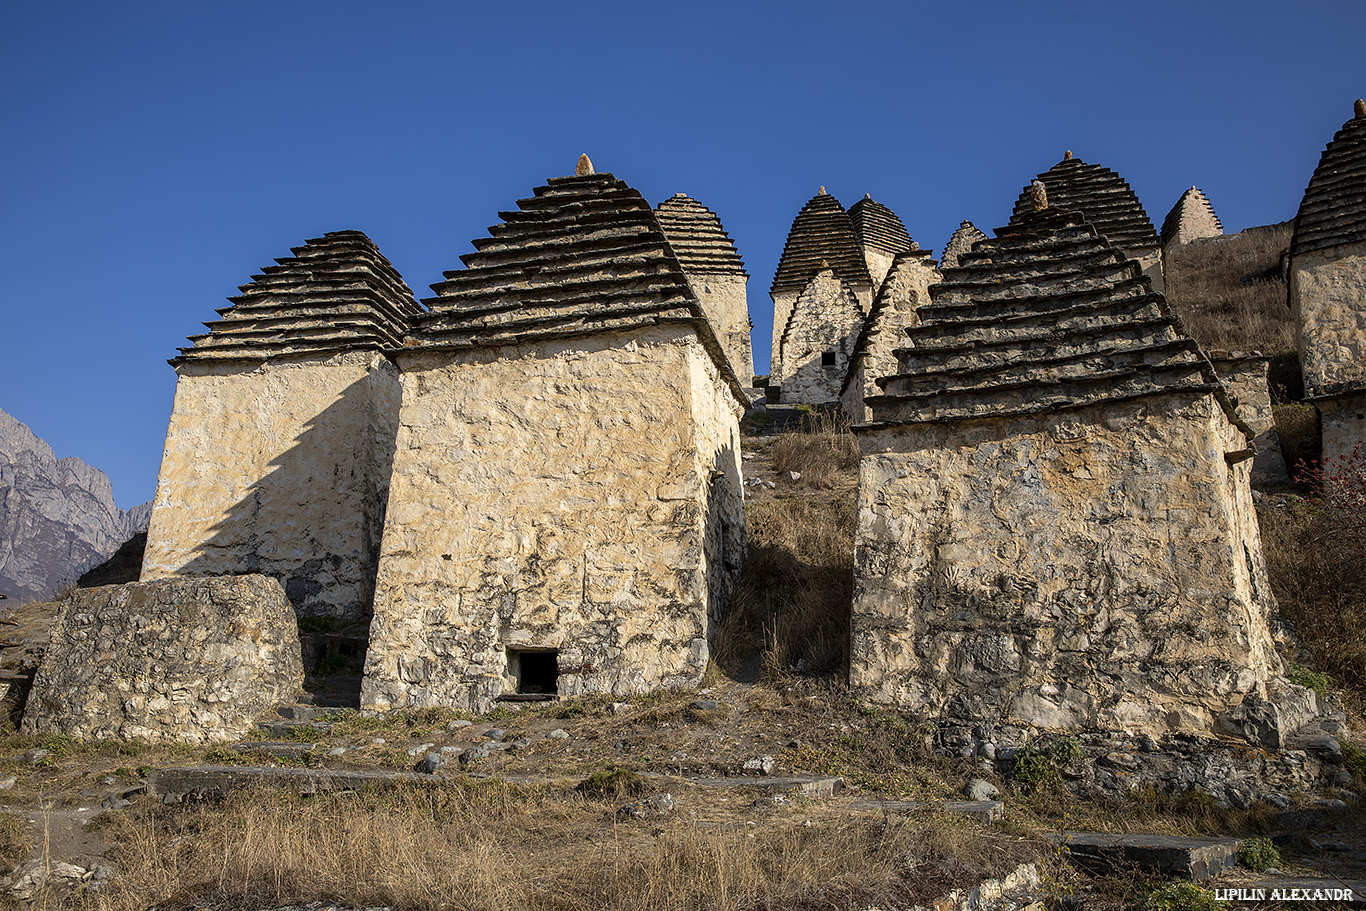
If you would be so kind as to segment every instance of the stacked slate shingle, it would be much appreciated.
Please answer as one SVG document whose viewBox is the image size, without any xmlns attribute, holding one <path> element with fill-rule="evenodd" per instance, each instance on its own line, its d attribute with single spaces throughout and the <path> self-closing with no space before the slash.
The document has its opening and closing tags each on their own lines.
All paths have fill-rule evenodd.
<svg viewBox="0 0 1366 911">
<path fill-rule="evenodd" d="M 874 423 L 948 422 L 974 418 L 1030 414 L 1118 401 L 1164 392 L 1218 393 L 1230 408 L 1210 364 L 1180 326 L 1161 295 L 1153 292 L 1137 267 L 1078 213 L 1051 208 L 1019 215 L 995 239 L 979 243 L 931 289 L 932 302 L 918 311 L 919 323 L 907 330 L 912 346 L 898 351 L 899 373 L 880 381 L 884 394 L 869 398 Z"/>
<path fill-rule="evenodd" d="M 973 225 L 970 221 L 964 220 L 945 246 L 940 263 L 941 269 L 954 268 L 958 263 L 960 258 L 971 250 L 974 244 L 987 238 L 987 235 Z"/>
<path fill-rule="evenodd" d="M 1129 185 L 1115 171 L 1072 157 L 1069 151 L 1068 157 L 1037 177 L 1045 186 L 1051 207 L 1074 210 L 1080 213 L 1113 245 L 1125 251 L 1158 245 L 1158 238 L 1149 217 Z M 1014 224 L 1032 211 L 1029 191 L 1027 187 L 1019 196 L 1010 221 Z"/>
<path fill-rule="evenodd" d="M 742 260 L 733 241 L 725 231 L 718 216 L 702 204 L 683 193 L 679 193 L 659 204 L 655 210 L 656 217 L 685 272 L 747 276 Z"/>
<path fill-rule="evenodd" d="M 304 246 L 292 248 L 293 255 L 264 268 L 249 284 L 240 286 L 241 294 L 230 298 L 234 306 L 218 310 L 221 319 L 205 323 L 209 333 L 189 337 L 193 345 L 169 362 L 173 365 L 196 360 L 262 360 L 281 355 L 312 354 L 365 349 L 383 349 L 398 346 L 411 321 L 422 312 L 405 281 L 365 234 L 358 231 L 338 231 L 307 241 Z"/>
<path fill-rule="evenodd" d="M 770 292 L 800 292 L 826 263 L 844 283 L 851 287 L 871 288 L 872 281 L 851 216 L 836 199 L 823 189 L 806 203 L 796 217 L 789 232 Z"/>
<path fill-rule="evenodd" d="M 847 211 L 856 237 L 861 246 L 878 250 L 895 256 L 905 251 L 918 249 L 918 245 L 912 240 L 900 218 L 890 209 L 872 199 L 870 195 L 866 195 Z"/>
<path fill-rule="evenodd" d="M 1345 123 L 1325 149 L 1306 190 L 1295 220 L 1291 251 L 1292 255 L 1366 241 L 1366 108 L 1359 100 L 1356 115 Z"/>
<path fill-rule="evenodd" d="M 1161 241 L 1164 246 L 1174 243 L 1186 243 L 1199 238 L 1221 236 L 1223 232 L 1223 227 L 1205 193 L 1193 186 L 1183 194 L 1164 219 L 1161 231 Z"/>
<path fill-rule="evenodd" d="M 681 264 L 651 207 L 637 191 L 607 172 L 551 179 L 530 198 L 518 201 L 518 211 L 500 213 L 503 222 L 490 228 L 490 237 L 473 241 L 477 251 L 460 257 L 467 268 L 445 272 L 445 280 L 431 285 L 437 296 L 423 301 L 430 309 L 418 319 L 404 343 L 404 351 L 508 345 L 669 323 L 690 323 L 719 365 L 726 363 L 720 345 L 687 280 Z M 725 377 L 737 395 L 743 395 L 737 378 L 727 369 Z"/>
</svg>

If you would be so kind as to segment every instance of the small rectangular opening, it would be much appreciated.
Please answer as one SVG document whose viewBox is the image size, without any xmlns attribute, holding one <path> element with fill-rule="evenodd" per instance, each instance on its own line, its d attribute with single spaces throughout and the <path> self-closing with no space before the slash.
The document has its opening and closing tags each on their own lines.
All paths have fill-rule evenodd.
<svg viewBox="0 0 1366 911">
<path fill-rule="evenodd" d="M 517 650 L 509 649 L 508 655 L 510 671 L 516 682 L 516 695 L 551 696 L 557 694 L 558 663 L 558 652 L 554 650 Z"/>
<path fill-rule="evenodd" d="M 822 366 L 832 366 L 836 365 L 836 351 L 827 351 L 822 353 Z"/>
</svg>

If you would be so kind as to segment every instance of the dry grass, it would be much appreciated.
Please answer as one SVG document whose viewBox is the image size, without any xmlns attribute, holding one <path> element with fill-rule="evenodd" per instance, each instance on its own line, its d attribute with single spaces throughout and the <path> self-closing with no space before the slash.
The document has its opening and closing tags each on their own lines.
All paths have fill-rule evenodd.
<svg viewBox="0 0 1366 911">
<path fill-rule="evenodd" d="M 1273 406 L 1273 416 L 1283 456 L 1293 480 L 1304 467 L 1317 463 L 1321 456 L 1321 440 L 1318 413 L 1313 405 L 1288 403 Z"/>
<path fill-rule="evenodd" d="M 818 416 L 808 432 L 781 435 L 771 444 L 770 453 L 777 472 L 800 471 L 801 484 L 773 499 L 748 504 L 749 553 L 729 612 L 718 637 L 717 661 L 731 671 L 756 654 L 770 679 L 796 669 L 814 672 L 842 671 L 847 665 L 853 578 L 853 544 L 856 522 L 857 444 L 846 426 Z"/>
<path fill-rule="evenodd" d="M 1207 350 L 1257 350 L 1273 355 L 1295 352 L 1295 323 L 1287 304 L 1286 285 L 1280 274 L 1280 254 L 1290 245 L 1291 223 L 1249 229 L 1224 238 L 1200 241 L 1168 249 L 1165 261 L 1166 297 L 1185 322 L 1187 330 Z"/>
<path fill-rule="evenodd" d="M 534 911 L 655 911 L 836 908 L 890 901 L 909 906 L 1032 858 L 1033 849 L 1012 839 L 984 838 L 979 831 L 951 820 L 878 818 L 828 819 L 806 827 L 794 814 L 768 818 L 759 826 L 698 824 L 675 815 L 634 823 L 614 823 L 610 807 L 567 793 L 513 789 L 503 785 L 463 783 L 440 789 L 333 795 L 304 799 L 269 791 L 241 792 L 220 803 L 182 809 L 150 805 L 117 821 L 118 860 L 124 872 L 108 892 L 88 899 L 92 908 L 126 911 L 193 900 L 234 905 L 329 900 L 356 906 L 384 904 L 400 909 L 472 909 Z"/>
</svg>

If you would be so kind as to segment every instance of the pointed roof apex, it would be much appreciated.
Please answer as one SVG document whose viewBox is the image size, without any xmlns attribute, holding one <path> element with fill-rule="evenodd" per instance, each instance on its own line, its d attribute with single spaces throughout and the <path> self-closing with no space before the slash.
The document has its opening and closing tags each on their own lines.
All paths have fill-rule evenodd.
<svg viewBox="0 0 1366 911">
<path fill-rule="evenodd" d="M 718 216 L 699 202 L 684 193 L 676 193 L 655 207 L 655 214 L 680 263 L 687 274 L 702 273 L 747 276 L 734 242 L 725 231 Z"/>
<path fill-rule="evenodd" d="M 1071 150 L 1066 150 L 1064 157 L 1064 160 L 1070 160 L 1073 158 L 1073 154 Z"/>
<path fill-rule="evenodd" d="M 673 195 L 673 198 L 688 198 L 686 193 L 678 192 Z"/>
<path fill-rule="evenodd" d="M 820 271 L 828 271 L 832 269 L 826 259 L 822 258 L 819 267 Z"/>
<path fill-rule="evenodd" d="M 1357 104 L 1355 116 L 1343 123 L 1324 150 L 1302 198 L 1295 222 L 1290 255 L 1360 243 L 1366 239 L 1366 104 Z"/>
<path fill-rule="evenodd" d="M 871 200 L 871 197 L 870 193 L 865 193 L 864 199 L 868 199 Z"/>
<path fill-rule="evenodd" d="M 872 281 L 854 223 L 837 198 L 824 192 L 823 186 L 821 192 L 809 199 L 793 221 L 769 293 L 789 291 L 800 292 L 817 272 L 820 261 L 825 259 L 849 287 L 872 287 Z"/>
<path fill-rule="evenodd" d="M 1150 219 L 1130 186 L 1112 170 L 1072 157 L 1056 164 L 1047 171 L 1036 176 L 1046 187 L 1049 208 L 1077 211 L 1089 221 L 1113 244 L 1131 252 L 1136 248 L 1159 245 L 1158 237 Z M 1011 217 L 1012 224 L 1035 210 L 1032 183 L 1020 192 Z"/>
<path fill-rule="evenodd" d="M 594 166 L 586 153 L 580 156 L 576 165 L 575 176 L 585 176 L 595 174 Z"/>
<path fill-rule="evenodd" d="M 1354 104 L 1354 117 L 1359 118 L 1366 117 L 1366 100 L 1361 99 L 1357 99 Z"/>
<path fill-rule="evenodd" d="M 1189 190 L 1185 191 L 1164 220 L 1160 234 L 1162 244 L 1183 244 L 1197 239 L 1222 236 L 1223 228 L 1206 195 L 1193 185 Z"/>
<path fill-rule="evenodd" d="M 822 184 L 819 188 L 818 195 L 827 195 L 826 187 Z"/>
</svg>

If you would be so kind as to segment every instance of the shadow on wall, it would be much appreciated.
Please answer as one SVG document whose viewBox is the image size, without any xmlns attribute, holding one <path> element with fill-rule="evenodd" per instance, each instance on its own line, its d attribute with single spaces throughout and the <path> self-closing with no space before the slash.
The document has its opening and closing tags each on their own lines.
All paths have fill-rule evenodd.
<svg viewBox="0 0 1366 911">
<path fill-rule="evenodd" d="M 737 453 L 733 439 L 719 450 L 714 457 L 709 487 L 704 550 L 708 580 L 708 615 L 706 635 L 709 643 L 714 643 L 718 629 L 729 611 L 730 601 L 734 594 L 745 555 L 746 537 L 742 483 L 737 466 Z"/>
<path fill-rule="evenodd" d="M 372 376 L 350 384 L 331 405 L 307 421 L 291 446 L 270 461 L 268 470 L 210 531 L 193 558 L 176 572 L 182 576 L 261 573 L 279 579 L 299 618 L 314 618 L 318 629 L 340 628 L 363 637 L 368 634 L 389 480 L 395 447 L 396 415 L 386 415 L 377 400 Z M 258 415 L 248 415 L 241 430 L 246 434 Z"/>
</svg>

